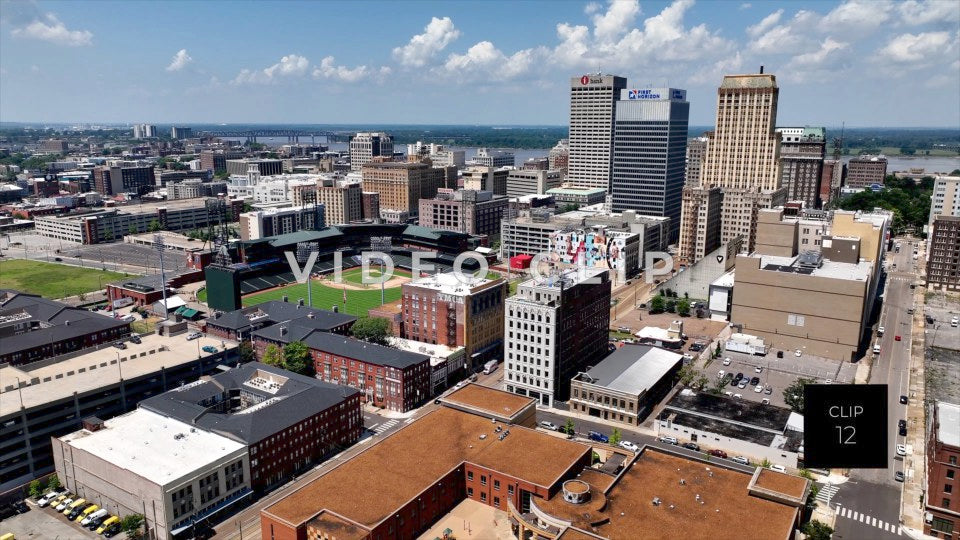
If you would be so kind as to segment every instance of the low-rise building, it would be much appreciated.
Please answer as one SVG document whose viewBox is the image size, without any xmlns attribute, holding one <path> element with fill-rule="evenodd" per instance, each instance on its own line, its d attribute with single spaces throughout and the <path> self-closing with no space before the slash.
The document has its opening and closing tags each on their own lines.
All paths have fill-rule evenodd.
<svg viewBox="0 0 960 540">
<path fill-rule="evenodd" d="M 225 160 L 225 164 L 226 172 L 231 175 L 246 175 L 254 166 L 261 176 L 279 175 L 283 174 L 283 164 L 282 160 L 276 159 L 266 159 L 245 158 L 241 159 L 229 159 Z"/>
<path fill-rule="evenodd" d="M 392 337 L 388 339 L 390 346 L 399 350 L 428 356 L 430 360 L 431 395 L 439 395 L 451 382 L 462 379 L 466 373 L 465 352 L 464 347 L 450 347 L 443 345 L 415 341 L 397 337 Z"/>
<path fill-rule="evenodd" d="M 572 410 L 595 417 L 632 427 L 639 426 L 656 405 L 670 390 L 683 363 L 683 355 L 647 345 L 624 345 L 587 370 L 578 374 L 571 380 L 570 403 Z"/>
<path fill-rule="evenodd" d="M 502 218 L 509 205 L 508 197 L 496 196 L 491 191 L 453 190 L 442 188 L 433 199 L 419 199 L 419 225 L 435 229 L 456 231 L 474 235 L 493 237 L 499 237 Z"/>
<path fill-rule="evenodd" d="M 464 170 L 461 177 L 463 189 L 479 191 L 489 191 L 496 195 L 507 195 L 508 176 L 511 169 L 505 168 L 498 168 L 486 166 L 471 166 Z"/>
<path fill-rule="evenodd" d="M 557 187 L 546 190 L 546 193 L 553 196 L 558 207 L 563 207 L 567 205 L 574 205 L 578 207 L 587 206 L 603 203 L 605 201 L 607 193 L 606 189 L 602 188 L 574 187 Z"/>
<path fill-rule="evenodd" d="M 559 170 L 551 170 L 529 169 L 509 169 L 507 176 L 506 196 L 511 197 L 522 197 L 527 195 L 542 194 L 546 194 L 548 190 L 555 188 L 559 188 L 563 181 L 563 173 Z"/>
<path fill-rule="evenodd" d="M 723 450 L 732 456 L 739 455 L 755 463 L 767 460 L 771 463 L 793 468 L 802 467 L 803 455 L 803 416 L 786 408 L 684 389 L 673 396 L 659 415 L 656 425 L 658 435 L 674 437 L 679 440 L 693 442 L 703 447 Z"/>
<path fill-rule="evenodd" d="M 884 183 L 887 170 L 887 160 L 885 156 L 881 155 L 863 155 L 850 159 L 847 165 L 847 169 L 846 186 L 852 188 L 869 188 L 875 184 L 882 186 Z"/>
<path fill-rule="evenodd" d="M 205 321 L 205 331 L 209 336 L 238 341 L 250 340 L 253 332 L 262 328 L 283 323 L 287 328 L 302 327 L 304 332 L 313 330 L 341 334 L 346 334 L 358 318 L 347 314 L 318 309 L 282 301 L 270 301 L 223 313 L 216 313 Z"/>
<path fill-rule="evenodd" d="M 924 524 L 924 533 L 939 538 L 950 538 L 960 530 L 960 513 L 957 492 L 960 488 L 960 425 L 960 405 L 940 401 L 933 406 L 926 452 L 927 475 L 923 499 L 926 509 Z"/>
<path fill-rule="evenodd" d="M 305 230 L 318 230 L 326 227 L 325 204 L 310 204 L 312 205 L 283 208 L 273 208 L 244 213 L 239 215 L 240 235 L 242 240 L 253 240 Z"/>
</svg>

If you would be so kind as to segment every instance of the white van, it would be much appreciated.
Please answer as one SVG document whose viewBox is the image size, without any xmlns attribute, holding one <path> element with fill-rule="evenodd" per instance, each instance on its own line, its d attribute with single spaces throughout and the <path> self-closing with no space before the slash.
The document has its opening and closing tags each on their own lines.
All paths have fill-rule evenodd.
<svg viewBox="0 0 960 540">
<path fill-rule="evenodd" d="M 769 466 L 770 470 L 771 470 L 782 473 L 786 473 L 786 468 L 782 465 L 777 464 L 773 464 Z"/>
<path fill-rule="evenodd" d="M 91 513 L 82 519 L 81 526 L 85 527 L 94 521 L 102 517 L 107 516 L 109 512 L 105 509 L 100 509 Z"/>
<path fill-rule="evenodd" d="M 878 341 L 874 343 L 873 349 L 873 353 L 876 354 L 880 354 L 881 350 L 880 342 Z"/>
<path fill-rule="evenodd" d="M 732 461 L 743 465 L 749 465 L 749 460 L 746 458 L 742 456 L 735 456 L 729 459 Z"/>
</svg>

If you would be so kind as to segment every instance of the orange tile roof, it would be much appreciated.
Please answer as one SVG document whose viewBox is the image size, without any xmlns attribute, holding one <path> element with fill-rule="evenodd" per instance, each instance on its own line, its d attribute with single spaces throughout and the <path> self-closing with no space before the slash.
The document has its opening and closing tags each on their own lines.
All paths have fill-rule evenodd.
<svg viewBox="0 0 960 540">
<path fill-rule="evenodd" d="M 514 425 L 507 426 L 511 433 L 501 442 L 493 430 L 495 426 L 488 418 L 443 407 L 406 426 L 353 458 L 264 510 L 265 513 L 295 525 L 305 522 L 322 510 L 327 510 L 368 527 L 373 527 L 462 463 L 469 462 L 542 486 L 551 486 L 591 449 L 587 445 L 553 437 L 535 430 Z"/>
</svg>

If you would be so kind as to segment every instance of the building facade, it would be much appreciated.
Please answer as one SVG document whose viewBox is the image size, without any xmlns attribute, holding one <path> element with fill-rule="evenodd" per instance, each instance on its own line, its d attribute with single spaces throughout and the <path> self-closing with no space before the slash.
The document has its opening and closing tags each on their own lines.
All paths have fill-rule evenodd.
<svg viewBox="0 0 960 540">
<path fill-rule="evenodd" d="M 252 167 L 255 167 L 257 172 L 262 176 L 283 175 L 283 161 L 279 159 L 259 159 L 247 158 L 245 159 L 229 159 L 225 160 L 226 172 L 231 175 L 246 175 L 250 172 Z"/>
<path fill-rule="evenodd" d="M 463 188 L 468 190 L 483 191 L 489 191 L 496 195 L 507 196 L 508 177 L 511 171 L 510 169 L 502 168 L 495 168 L 487 166 L 471 166 L 464 170 L 462 174 Z"/>
<path fill-rule="evenodd" d="M 935 217 L 940 215 L 949 216 L 960 217 L 960 176 L 936 176 L 934 183 L 934 187 L 932 197 L 930 214 L 928 225 L 932 226 Z"/>
<path fill-rule="evenodd" d="M 500 150 L 491 150 L 482 147 L 478 149 L 477 153 L 472 160 L 473 165 L 483 167 L 490 167 L 494 168 L 511 167 L 515 167 L 515 158 L 514 153 Z"/>
<path fill-rule="evenodd" d="M 604 203 L 607 195 L 607 190 L 602 188 L 595 188 L 577 187 L 559 187 L 548 189 L 546 194 L 553 197 L 558 208 L 562 209 L 568 205 L 573 205 L 577 207 L 587 206 Z"/>
<path fill-rule="evenodd" d="M 954 291 L 960 290 L 960 217 L 942 215 L 935 216 L 928 240 L 928 257 L 926 267 L 926 284 L 928 288 L 933 290 Z"/>
<path fill-rule="evenodd" d="M 684 187 L 701 187 L 701 170 L 709 139 L 706 135 L 688 139 L 687 143 L 684 180 Z"/>
<path fill-rule="evenodd" d="M 266 237 L 290 233 L 302 230 L 319 230 L 326 226 L 324 204 L 312 204 L 314 205 L 285 208 L 275 208 L 239 214 L 240 236 L 242 240 L 254 240 Z"/>
<path fill-rule="evenodd" d="M 554 400 L 566 401 L 570 391 L 570 380 L 587 366 L 596 362 L 608 353 L 611 288 L 608 269 L 582 268 L 563 271 L 558 275 L 528 280 L 518 285 L 516 294 L 506 300 L 506 323 L 504 329 L 505 349 L 504 359 L 505 375 L 503 383 L 507 391 L 536 399 L 539 404 L 551 406 Z"/>
<path fill-rule="evenodd" d="M 777 128 L 777 132 L 781 135 L 780 156 L 781 164 L 781 185 L 787 188 L 787 201 L 803 201 L 806 208 L 819 208 L 823 205 L 821 197 L 823 176 L 823 163 L 825 158 L 826 142 L 825 127 L 801 127 L 799 128 Z"/>
<path fill-rule="evenodd" d="M 847 170 L 846 187 L 853 188 L 868 188 L 875 184 L 880 186 L 884 185 L 887 169 L 887 160 L 885 156 L 881 155 L 874 156 L 868 155 L 863 155 L 850 159 L 847 165 Z"/>
<path fill-rule="evenodd" d="M 362 170 L 364 166 L 373 161 L 373 157 L 382 157 L 392 159 L 394 151 L 394 146 L 392 137 L 386 133 L 374 132 L 361 132 L 351 137 L 349 145 L 351 170 L 356 171 Z"/>
<path fill-rule="evenodd" d="M 960 507 L 957 494 L 960 489 L 960 432 L 960 405 L 939 401 L 932 407 L 931 425 L 926 452 L 927 476 L 924 497 L 926 513 L 924 523 L 924 534 L 937 538 L 952 539 L 960 530 Z"/>
<path fill-rule="evenodd" d="M 560 171 L 563 177 L 566 177 L 568 165 L 569 151 L 569 139 L 562 139 L 553 147 L 552 147 L 548 155 L 548 170 L 556 170 Z"/>
<path fill-rule="evenodd" d="M 613 157 L 613 148 L 616 108 L 616 103 L 620 98 L 621 91 L 627 88 L 627 79 L 614 75 L 588 74 L 570 79 L 570 107 L 568 167 L 567 178 L 574 186 L 609 189 Z"/>
<path fill-rule="evenodd" d="M 508 170 L 505 193 L 507 197 L 520 197 L 533 194 L 544 194 L 550 189 L 559 187 L 563 181 L 563 172 L 555 169 L 547 170 L 519 169 Z"/>
<path fill-rule="evenodd" d="M 721 188 L 717 187 L 708 188 L 694 187 L 684 187 L 682 194 L 682 219 L 679 237 L 679 250 L 680 260 L 691 265 L 716 249 L 721 245 L 720 235 L 721 229 L 721 212 L 724 194 Z"/>
<path fill-rule="evenodd" d="M 419 200 L 434 198 L 439 188 L 443 186 L 445 177 L 444 169 L 434 168 L 424 163 L 398 163 L 386 162 L 382 163 L 369 163 L 362 168 L 362 192 L 379 192 L 379 205 L 380 217 L 389 222 L 404 222 L 419 215 Z"/>
<path fill-rule="evenodd" d="M 461 282 L 454 273 L 439 273 L 434 275 L 408 282 L 402 285 L 402 311 L 404 338 L 451 347 L 461 346 L 465 348 L 467 369 L 473 371 L 490 359 L 502 358 L 504 331 L 504 302 L 508 294 L 508 286 L 504 279 L 479 279 L 467 284 Z"/>
<path fill-rule="evenodd" d="M 509 205 L 507 197 L 495 196 L 490 191 L 457 190 L 439 189 L 436 198 L 419 200 L 419 222 L 421 226 L 444 230 L 458 231 L 473 235 L 481 235 L 489 237 L 499 237 L 502 218 Z"/>
<path fill-rule="evenodd" d="M 123 193 L 136 193 L 138 196 L 156 189 L 156 180 L 153 166 L 112 166 L 110 167 L 99 167 L 94 170 L 94 190 L 103 195 L 115 195 Z"/>
<path fill-rule="evenodd" d="M 650 89 L 623 89 L 616 107 L 611 184 L 613 211 L 633 210 L 641 214 L 670 217 L 674 227 L 678 229 L 681 215 L 681 193 L 684 186 L 688 124 L 690 103 L 686 100 L 686 90 L 671 88 L 654 88 Z M 670 234 L 675 243 L 679 230 Z"/>
<path fill-rule="evenodd" d="M 721 205 L 721 218 L 720 239 L 721 243 L 728 243 L 739 237 L 744 239 L 742 247 L 745 253 L 753 252 L 754 248 L 757 228 L 757 217 L 760 210 L 782 206 L 787 203 L 787 191 L 785 187 L 772 191 L 760 191 L 749 189 L 727 188 L 723 190 L 723 199 Z"/>
</svg>

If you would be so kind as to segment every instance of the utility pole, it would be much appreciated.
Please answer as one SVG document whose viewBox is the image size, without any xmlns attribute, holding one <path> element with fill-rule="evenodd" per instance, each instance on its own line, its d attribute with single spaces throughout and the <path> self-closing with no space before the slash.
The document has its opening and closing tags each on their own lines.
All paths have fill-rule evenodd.
<svg viewBox="0 0 960 540">
<path fill-rule="evenodd" d="M 160 284 L 162 292 L 162 296 L 164 307 L 164 320 L 168 320 L 169 316 L 168 310 L 166 290 L 165 276 L 163 264 L 163 252 L 165 248 L 164 238 L 161 234 L 157 233 L 154 237 L 154 248 L 158 251 L 159 255 Z"/>
</svg>

